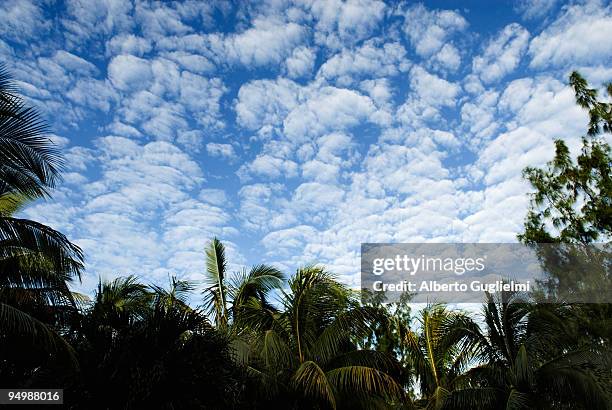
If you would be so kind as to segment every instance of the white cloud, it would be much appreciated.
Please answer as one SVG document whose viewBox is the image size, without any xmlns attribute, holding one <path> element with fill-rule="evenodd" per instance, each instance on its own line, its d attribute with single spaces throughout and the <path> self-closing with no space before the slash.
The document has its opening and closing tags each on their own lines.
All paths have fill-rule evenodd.
<svg viewBox="0 0 612 410">
<path fill-rule="evenodd" d="M 177 35 L 189 33 L 194 29 L 183 23 L 180 13 L 172 7 L 173 5 L 169 3 L 142 3 L 138 2 L 135 6 L 135 20 L 139 22 L 142 30 L 145 36 L 151 38 L 157 38 L 170 35 Z"/>
<path fill-rule="evenodd" d="M 151 40 L 131 34 L 121 34 L 113 37 L 110 40 L 107 44 L 107 51 L 110 55 L 127 54 L 141 56 L 151 51 L 152 47 Z"/>
<path fill-rule="evenodd" d="M 209 73 L 214 71 L 215 67 L 213 63 L 207 58 L 203 56 L 195 54 L 185 52 L 181 51 L 176 51 L 172 52 L 162 53 L 164 57 L 177 63 L 183 68 L 187 70 L 191 71 L 195 73 Z"/>
<path fill-rule="evenodd" d="M 231 144 L 215 143 L 206 143 L 206 149 L 209 155 L 217 157 L 227 158 L 228 159 L 232 159 L 236 157 L 235 150 Z"/>
<path fill-rule="evenodd" d="M 68 44 L 72 47 L 92 51 L 100 47 L 104 43 L 95 41 L 89 44 L 91 40 L 99 36 L 109 35 L 118 31 L 130 29 L 133 25 L 131 14 L 133 7 L 131 2 L 120 0 L 104 0 L 93 2 L 86 0 L 67 0 L 65 5 L 66 9 L 66 13 L 62 16 L 61 21 Z"/>
<path fill-rule="evenodd" d="M 406 57 L 406 51 L 402 45 L 396 42 L 379 45 L 377 40 L 369 40 L 361 46 L 353 50 L 349 49 L 345 49 L 340 52 L 329 59 L 320 67 L 317 76 L 337 83 L 344 86 L 349 85 L 362 78 L 370 78 L 394 76 L 409 69 L 410 63 Z"/>
<path fill-rule="evenodd" d="M 390 82 L 387 78 L 380 78 L 382 79 L 369 80 L 365 80 L 360 83 L 360 88 L 366 92 L 378 106 L 388 105 L 393 96 L 393 93 Z"/>
<path fill-rule="evenodd" d="M 315 63 L 316 55 L 315 49 L 303 46 L 294 49 L 290 57 L 285 62 L 287 74 L 290 78 L 297 78 L 309 76 L 312 72 Z"/>
<path fill-rule="evenodd" d="M 189 200 L 173 207 L 167 212 L 166 221 L 171 228 L 166 230 L 164 234 L 164 239 L 168 242 L 173 244 L 174 249 L 180 249 L 183 251 L 192 250 L 197 251 L 203 249 L 205 244 L 209 239 L 212 232 L 222 232 L 222 227 L 226 225 L 229 221 L 229 217 L 227 213 L 220 208 L 210 204 L 198 202 L 194 200 Z"/>
<path fill-rule="evenodd" d="M 53 60 L 67 71 L 80 75 L 93 75 L 97 73 L 97 68 L 91 63 L 82 58 L 70 53 L 63 50 L 58 50 L 53 57 Z"/>
<path fill-rule="evenodd" d="M 46 31 L 50 26 L 50 23 L 44 18 L 43 11 L 33 2 L 29 0 L 8 0 L 3 2 L 0 8 L 0 35 L 5 38 L 9 38 L 15 42 L 24 43 L 31 39 L 42 31 Z"/>
<path fill-rule="evenodd" d="M 364 163 L 365 168 L 369 174 L 379 176 L 384 187 L 395 192 L 409 193 L 410 192 L 417 192 L 417 186 L 415 186 L 416 176 L 435 179 L 448 177 L 448 173 L 444 168 L 441 163 L 439 155 L 434 152 L 424 152 L 417 148 L 411 148 L 400 145 L 393 145 L 388 144 L 372 147 Z M 411 183 L 406 183 L 411 180 Z"/>
<path fill-rule="evenodd" d="M 93 150 L 79 146 L 71 147 L 71 148 L 64 152 L 64 156 L 66 160 L 68 170 L 87 171 L 88 165 L 93 164 L 95 158 Z"/>
<path fill-rule="evenodd" d="M 410 87 L 422 101 L 434 107 L 447 106 L 454 106 L 456 103 L 456 99 L 462 89 L 458 84 L 448 81 L 428 72 L 419 66 L 415 66 L 410 72 Z"/>
<path fill-rule="evenodd" d="M 308 29 L 301 25 L 291 21 L 287 22 L 282 16 L 272 15 L 266 16 L 256 16 L 245 29 L 231 33 L 215 32 L 205 34 L 197 33 L 178 35 L 168 35 L 157 40 L 156 47 L 161 50 L 168 52 L 182 52 L 203 57 L 219 66 L 232 66 L 239 64 L 249 67 L 260 67 L 283 63 L 288 58 L 292 57 L 295 49 L 306 44 Z"/>
<path fill-rule="evenodd" d="M 227 57 L 236 59 L 245 65 L 266 65 L 272 63 L 279 63 L 289 56 L 292 50 L 303 41 L 306 31 L 304 27 L 294 23 L 290 23 L 284 24 L 280 22 L 262 19 L 256 19 L 253 23 L 252 27 L 239 34 L 226 38 L 225 47 Z"/>
<path fill-rule="evenodd" d="M 472 102 L 465 103 L 461 108 L 461 115 L 462 125 L 468 130 L 470 139 L 468 145 L 473 146 L 477 146 L 492 136 L 499 127 L 496 107 L 498 103 L 499 93 L 491 90 L 481 94 Z"/>
<path fill-rule="evenodd" d="M 483 182 L 486 186 L 482 191 L 482 199 L 478 209 L 465 219 L 464 235 L 467 240 L 496 241 L 515 241 L 517 233 L 521 231 L 528 200 L 527 194 L 531 189 L 520 175 L 525 166 L 540 166 L 552 158 L 554 151 L 553 139 L 563 138 L 568 144 L 572 152 L 576 153 L 579 148 L 579 137 L 586 130 L 587 114 L 576 106 L 572 90 L 564 84 L 549 77 L 540 77 L 536 80 L 528 78 L 515 80 L 506 87 L 499 99 L 498 108 L 508 120 L 504 125 L 507 130 L 496 136 L 478 152 L 478 157 L 470 172 L 475 179 Z"/>
<path fill-rule="evenodd" d="M 371 99 L 352 90 L 329 87 L 323 87 L 304 103 L 296 107 L 288 114 L 283 123 L 284 134 L 291 140 L 298 143 L 334 130 L 344 130 L 355 126 L 364 120 L 375 121 L 377 110 Z"/>
<path fill-rule="evenodd" d="M 418 128 L 424 126 L 428 123 L 434 122 L 442 119 L 439 108 L 419 99 L 418 95 L 409 95 L 405 103 L 400 106 L 397 110 L 396 119 L 405 125 L 409 125 L 414 128 Z"/>
<path fill-rule="evenodd" d="M 67 147 L 69 145 L 70 141 L 68 138 L 54 134 L 52 134 L 47 137 L 57 146 L 57 148 L 63 149 Z"/>
<path fill-rule="evenodd" d="M 273 179 L 282 177 L 289 178 L 294 177 L 297 173 L 297 164 L 293 161 L 275 157 L 267 154 L 259 155 L 250 163 L 242 166 L 238 172 L 238 175 L 243 179 L 247 179 L 251 176 L 258 176 Z"/>
<path fill-rule="evenodd" d="M 123 91 L 130 91 L 146 89 L 151 83 L 153 79 L 153 73 L 149 62 L 148 61 L 132 55 L 120 55 L 113 58 L 108 65 L 108 76 L 114 86 Z"/>
<path fill-rule="evenodd" d="M 501 97 L 499 106 L 501 110 L 508 110 L 514 114 L 528 101 L 532 94 L 534 89 L 534 80 L 531 78 L 522 78 L 510 82 L 506 87 Z"/>
<path fill-rule="evenodd" d="M 121 99 L 121 107 L 117 111 L 119 121 L 125 123 L 159 139 L 171 141 L 176 140 L 195 149 L 199 149 L 201 138 L 192 132 L 189 119 L 208 129 L 221 129 L 224 125 L 220 113 L 220 101 L 227 89 L 219 78 L 208 78 L 185 70 L 181 72 L 176 63 L 165 59 L 156 59 L 151 62 L 132 56 L 121 55 L 112 59 L 109 69 L 109 76 L 114 85 L 133 93 Z M 143 76 L 134 82 L 134 80 L 142 70 Z M 120 71 L 123 66 L 127 66 L 128 71 Z M 125 62 L 125 57 L 130 57 Z"/>
<path fill-rule="evenodd" d="M 335 132 L 321 137 L 316 140 L 308 154 L 303 154 L 300 159 L 305 161 L 302 165 L 302 174 L 303 178 L 320 182 L 336 182 L 340 176 L 340 172 L 344 169 L 349 169 L 356 161 L 358 156 L 354 150 L 355 146 L 350 136 L 344 133 Z"/>
<path fill-rule="evenodd" d="M 292 207 L 299 211 L 310 213 L 318 213 L 328 211 L 332 209 L 340 203 L 344 197 L 344 191 L 336 185 L 326 184 L 318 182 L 306 182 L 297 187 L 293 196 Z"/>
<path fill-rule="evenodd" d="M 267 124 L 280 124 L 285 115 L 298 104 L 298 97 L 301 87 L 292 81 L 280 78 L 275 81 L 269 80 L 257 80 L 249 82 L 241 86 L 239 91 L 235 108 L 238 124 L 252 130 L 258 129 Z"/>
<path fill-rule="evenodd" d="M 496 38 L 492 39 L 486 47 L 482 55 L 475 57 L 472 64 L 473 72 L 479 75 L 484 83 L 491 83 L 500 79 L 507 74 L 516 69 L 519 64 L 520 60 L 526 49 L 529 37 L 528 31 L 518 24 L 513 23 L 508 25 L 498 34 Z"/>
<path fill-rule="evenodd" d="M 142 137 L 142 133 L 132 126 L 123 123 L 119 121 L 114 121 L 104 129 L 108 131 L 112 134 L 116 135 L 129 137 L 138 138 Z"/>
<path fill-rule="evenodd" d="M 358 245 L 364 241 L 515 241 L 525 214 L 528 188 L 519 174 L 526 165 L 540 164 L 552 155 L 552 139 L 565 129 L 565 135 L 584 128 L 584 113 L 576 109 L 571 90 L 559 82 L 548 78 L 540 78 L 538 82 L 518 80 L 500 95 L 492 90 L 487 91 L 462 106 L 466 124 L 470 125 L 470 132 L 487 135 L 477 153 L 477 165 L 486 188 L 471 191 L 463 172 L 446 166 L 444 160 L 462 145 L 450 132 L 421 129 L 417 132 L 407 129 L 383 133 L 376 144 L 370 145 L 366 157 L 350 170 L 350 182 L 338 185 L 341 166 L 334 167 L 334 157 L 344 159 L 349 153 L 339 152 L 324 160 L 317 155 L 317 142 L 304 158 L 308 159 L 302 164 L 303 188 L 289 197 L 268 199 L 260 213 L 284 222 L 279 226 L 267 224 L 265 216 L 252 223 L 267 233 L 262 244 L 284 242 L 283 249 L 270 245 L 268 256 L 276 258 L 281 266 L 293 266 L 311 261 L 326 262 L 349 283 L 355 279 L 354 272 L 358 272 Z M 417 79 L 411 86 L 415 98 L 428 104 L 456 104 L 460 86 L 436 77 L 417 66 L 410 74 Z M 511 121 L 505 125 L 496 112 L 497 105 Z M 495 126 L 510 128 L 498 136 Z M 317 199 L 326 205 L 318 209 Z M 334 146 L 340 147 L 348 143 L 343 142 Z"/>
<path fill-rule="evenodd" d="M 320 160 L 330 163 L 335 163 L 340 164 L 345 161 L 351 163 L 351 149 L 353 146 L 352 138 L 346 134 L 337 132 L 321 136 L 323 137 L 318 138 L 317 143 L 318 150 L 316 156 Z"/>
<path fill-rule="evenodd" d="M 483 179 L 487 185 L 495 184 L 508 178 L 520 176 L 523 169 L 527 166 L 541 164 L 548 160 L 554 151 L 552 141 L 536 131 L 525 127 L 520 127 L 507 133 L 502 134 L 498 137 L 481 152 L 478 159 L 477 165 L 486 168 L 486 175 Z"/>
<path fill-rule="evenodd" d="M 282 228 L 296 221 L 294 215 L 280 215 L 274 209 L 277 204 L 276 197 L 282 195 L 285 186 L 276 183 L 254 183 L 256 184 L 243 185 L 238 192 L 240 199 L 240 210 L 239 214 L 243 226 L 251 230 L 261 230 L 265 227 L 268 229 L 277 229 Z"/>
<path fill-rule="evenodd" d="M 449 10 L 435 10 L 431 11 L 421 4 L 417 4 L 403 11 L 404 20 L 403 29 L 419 56 L 424 57 L 428 57 L 441 50 L 454 33 L 463 31 L 468 25 L 467 21 L 457 12 Z"/>
<path fill-rule="evenodd" d="M 315 19 L 315 43 L 338 49 L 345 44 L 353 44 L 370 36 L 383 18 L 386 8 L 384 2 L 377 0 L 351 0 L 347 1 L 337 0 L 297 0 L 295 3 L 305 8 Z"/>
<path fill-rule="evenodd" d="M 42 221 L 47 221 L 64 232 L 85 250 L 87 257 L 87 273 L 82 288 L 91 292 L 90 280 L 99 274 L 108 277 L 133 273 L 145 276 L 149 280 L 158 281 L 170 272 L 181 275 L 203 271 L 202 247 L 205 241 L 214 235 L 229 237 L 237 233 L 227 228 L 231 220 L 229 214 L 217 206 L 225 206 L 226 198 L 223 191 L 218 189 L 202 188 L 204 182 L 202 170 L 190 156 L 174 145 L 164 142 L 153 142 L 142 145 L 127 138 L 108 136 L 96 140 L 94 151 L 84 152 L 81 147 L 72 148 L 69 166 L 84 169 L 85 164 L 98 166 L 102 172 L 91 181 L 74 175 L 81 183 L 66 191 L 64 200 L 61 195 L 55 204 L 41 204 L 28 210 L 28 215 Z M 191 199 L 194 191 L 199 192 L 202 202 Z M 81 166 L 75 158 L 85 162 Z"/>
<path fill-rule="evenodd" d="M 132 172 L 131 178 L 140 178 L 143 182 L 154 168 L 159 181 L 164 181 L 170 185 L 193 185 L 202 180 L 202 173 L 198 165 L 188 155 L 172 144 L 162 141 L 150 142 L 143 146 L 138 145 L 135 141 L 121 137 L 108 136 L 97 140 L 96 145 L 104 156 L 100 158 L 109 161 L 117 161 L 107 165 L 107 175 L 117 175 L 127 179 L 129 174 L 121 172 L 121 168 L 129 168 Z"/>
<path fill-rule="evenodd" d="M 66 92 L 66 96 L 71 100 L 78 104 L 82 105 L 89 108 L 100 110 L 104 112 L 108 112 L 113 104 L 118 100 L 118 94 L 110 84 L 106 81 L 88 78 L 86 79 L 79 79 L 74 86 L 70 90 Z"/>
<path fill-rule="evenodd" d="M 217 206 L 227 206 L 229 201 L 226 194 L 224 190 L 220 189 L 206 188 L 201 190 L 199 196 L 198 194 L 198 199 L 204 202 L 210 203 Z"/>
<path fill-rule="evenodd" d="M 536 81 L 529 79 L 521 79 L 511 82 L 502 95 L 499 106 L 509 114 L 510 120 L 508 124 L 508 128 L 515 128 L 521 125 L 525 125 L 530 129 L 541 133 L 549 138 L 563 138 L 574 137 L 584 134 L 587 126 L 586 112 L 576 105 L 573 91 L 565 84 L 550 77 L 539 77 Z"/>
<path fill-rule="evenodd" d="M 173 140 L 180 132 L 188 130 L 188 124 L 185 118 L 185 109 L 180 105 L 176 103 L 167 101 L 148 91 L 140 91 L 122 101 L 123 105 L 117 112 L 122 121 L 131 124 L 140 129 L 146 134 L 161 140 Z"/>
<path fill-rule="evenodd" d="M 148 88 L 150 92 L 163 99 L 172 100 L 178 95 L 180 91 L 181 71 L 178 64 L 165 58 L 155 58 L 146 60 L 150 66 L 153 74 L 154 80 L 150 87 Z"/>
<path fill-rule="evenodd" d="M 567 7 L 560 17 L 533 39 L 529 47 L 529 53 L 532 58 L 530 65 L 535 68 L 543 68 L 551 66 L 559 66 L 595 63 L 603 61 L 612 57 L 612 44 L 609 40 L 612 36 L 612 6 L 602 7 L 599 2 L 595 1 L 580 5 L 574 5 Z"/>
<path fill-rule="evenodd" d="M 428 148 L 421 150 L 427 145 L 414 141 L 414 149 L 401 145 L 379 144 L 371 146 L 361 168 L 351 172 L 351 183 L 340 185 L 323 179 L 302 183 L 290 198 L 266 204 L 268 208 L 272 206 L 279 218 L 289 223 L 281 227 L 269 226 L 262 217 L 260 228 L 269 232 L 261 242 L 280 266 L 294 266 L 311 262 L 325 263 L 347 283 L 355 285 L 355 273 L 359 271 L 359 243 L 369 241 L 416 241 L 428 239 L 433 235 L 444 235 L 448 238 L 453 226 L 458 224 L 455 218 L 475 201 L 455 197 L 457 189 L 448 178 L 449 174 L 441 162 L 442 155 Z M 334 137 L 329 140 L 338 145 L 343 139 Z M 299 210 L 298 219 L 292 214 Z"/>
<path fill-rule="evenodd" d="M 200 130 L 188 130 L 184 131 L 177 132 L 176 142 L 189 150 L 194 152 L 199 153 L 203 145 L 204 137 L 205 139 L 203 132 Z"/>
<path fill-rule="evenodd" d="M 519 0 L 515 7 L 518 12 L 526 19 L 536 19 L 541 18 L 545 16 L 555 7 L 559 0 Z"/>
<path fill-rule="evenodd" d="M 446 43 L 435 55 L 434 59 L 438 64 L 440 68 L 444 71 L 455 71 L 460 67 L 461 63 L 461 57 L 456 47 L 451 44 Z"/>
<path fill-rule="evenodd" d="M 268 234 L 262 239 L 262 243 L 272 247 L 272 244 L 276 244 L 276 248 L 282 254 L 278 256 L 287 256 L 298 248 L 302 247 L 304 243 L 309 243 L 316 237 L 317 231 L 313 227 L 305 225 L 301 225 L 290 229 L 279 230 Z"/>
<path fill-rule="evenodd" d="M 183 71 L 180 78 L 180 101 L 186 108 L 192 112 L 195 119 L 202 125 L 209 127 L 223 127 L 223 123 L 220 118 L 220 99 L 227 90 L 220 78 L 207 78 L 187 71 Z"/>
<path fill-rule="evenodd" d="M 302 177 L 307 180 L 312 180 L 320 182 L 336 182 L 340 171 L 339 165 L 326 163 L 319 160 L 311 160 L 302 164 Z"/>
<path fill-rule="evenodd" d="M 584 77 L 588 79 L 589 83 L 596 86 L 609 83 L 612 79 L 612 67 L 607 66 L 603 65 L 597 65 L 593 66 L 582 66 L 577 69 Z"/>
</svg>

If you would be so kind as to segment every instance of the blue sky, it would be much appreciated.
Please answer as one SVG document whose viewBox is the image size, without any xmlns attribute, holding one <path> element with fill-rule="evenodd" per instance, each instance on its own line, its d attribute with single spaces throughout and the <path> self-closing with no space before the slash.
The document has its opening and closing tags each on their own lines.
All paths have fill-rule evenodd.
<svg viewBox="0 0 612 410">
<path fill-rule="evenodd" d="M 203 246 L 214 235 L 226 242 L 233 270 L 244 264 L 273 263 L 289 273 L 302 263 L 324 263 L 352 286 L 358 281 L 360 242 L 514 242 L 527 208 L 529 188 L 520 177 L 524 166 L 542 164 L 552 157 L 552 140 L 562 137 L 576 150 L 586 125 L 586 114 L 576 107 L 565 79 L 576 68 L 598 87 L 612 78 L 612 8 L 606 1 L 562 3 L 556 0 L 406 2 L 314 0 L 220 3 L 209 2 L 49 1 L 5 0 L 0 5 L 0 55 L 19 82 L 23 94 L 52 124 L 55 139 L 67 157 L 65 179 L 50 201 L 34 203 L 23 214 L 63 231 L 86 251 L 87 271 L 80 288 L 92 289 L 98 277 L 136 274 L 151 282 L 166 283 L 168 273 L 198 281 L 204 269 Z"/>
</svg>

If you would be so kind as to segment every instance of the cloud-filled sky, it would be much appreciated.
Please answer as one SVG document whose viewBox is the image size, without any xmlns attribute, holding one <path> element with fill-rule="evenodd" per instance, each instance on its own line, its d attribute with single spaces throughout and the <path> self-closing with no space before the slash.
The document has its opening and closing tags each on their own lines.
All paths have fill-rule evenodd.
<svg viewBox="0 0 612 410">
<path fill-rule="evenodd" d="M 324 263 L 350 285 L 358 283 L 360 242 L 514 242 L 526 211 L 529 188 L 520 176 L 524 166 L 542 164 L 552 157 L 554 138 L 564 138 L 575 150 L 586 127 L 586 114 L 576 107 L 566 76 L 577 69 L 598 87 L 612 78 L 612 7 L 605 1 L 563 3 L 557 0 L 394 2 L 374 0 L 311 0 L 240 2 L 187 1 L 178 3 L 117 0 L 83 0 L 53 1 L 5 0 L 0 3 L 0 56 L 18 81 L 22 94 L 44 114 L 68 160 L 64 180 L 50 201 L 35 203 L 22 213 L 61 230 L 85 250 L 88 268 L 81 288 L 91 290 L 98 279 L 134 273 L 152 282 L 166 283 L 169 273 L 197 281 L 204 270 L 203 245 L 215 235 L 226 242 L 233 270 L 243 264 L 272 263 L 290 272 L 303 263 Z"/>
</svg>

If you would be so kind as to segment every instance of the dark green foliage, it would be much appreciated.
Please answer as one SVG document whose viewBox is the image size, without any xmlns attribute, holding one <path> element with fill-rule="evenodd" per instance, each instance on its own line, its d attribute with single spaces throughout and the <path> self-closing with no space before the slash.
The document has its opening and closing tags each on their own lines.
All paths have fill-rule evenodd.
<svg viewBox="0 0 612 410">
<path fill-rule="evenodd" d="M 0 65 L 0 350 L 0 385 L 26 385 L 35 383 L 54 371 L 67 367 L 74 370 L 77 366 L 73 350 L 61 336 L 76 314 L 75 296 L 69 291 L 68 283 L 78 277 L 83 266 L 83 256 L 81 250 L 60 233 L 40 223 L 14 217 L 14 213 L 26 202 L 47 195 L 58 179 L 62 161 L 53 143 L 45 134 L 47 127 L 35 110 L 25 106 L 4 66 Z"/>
<path fill-rule="evenodd" d="M 189 308 L 180 297 L 188 287 L 186 283 L 174 280 L 169 291 L 159 288 L 150 289 L 135 281 L 133 276 L 100 285 L 94 302 L 82 318 L 82 326 L 75 344 L 82 370 L 74 380 L 68 393 L 72 398 L 69 408 L 95 409 L 118 408 L 132 409 L 147 408 L 171 409 L 176 408 L 233 408 L 239 399 L 242 388 L 241 369 L 232 361 L 227 338 L 212 328 L 207 319 L 200 311 Z"/>
<path fill-rule="evenodd" d="M 517 294 L 505 292 L 494 296 L 488 294 L 488 303 L 482 308 L 487 332 L 479 335 L 479 349 L 482 363 L 470 369 L 466 374 L 469 384 L 468 392 L 474 397 L 483 392 L 495 408 L 586 408 L 607 409 L 612 380 L 610 372 L 611 359 L 609 348 L 582 337 L 577 330 L 572 306 L 551 304 L 528 304 Z M 473 403 L 470 408 L 479 408 Z"/>
<path fill-rule="evenodd" d="M 513 363 L 509 361 L 510 355 L 498 363 L 511 366 L 505 378 L 498 378 L 498 382 L 504 381 L 507 400 L 530 407 L 559 408 L 610 408 L 612 401 L 612 352 L 610 343 L 612 334 L 612 306 L 607 303 L 587 304 L 559 304 L 537 305 L 528 309 L 522 307 L 513 309 L 519 316 L 499 313 L 500 309 L 489 309 L 489 314 L 507 318 L 507 329 L 522 329 L 519 333 L 502 339 L 515 349 L 520 346 Z M 612 234 L 612 197 L 611 150 L 601 133 L 612 133 L 612 104 L 597 100 L 597 91 L 589 87 L 586 80 L 575 71 L 570 77 L 570 84 L 575 91 L 577 104 L 590 112 L 587 136 L 582 139 L 582 150 L 574 161 L 564 140 L 556 140 L 555 158 L 543 169 L 527 167 L 524 174 L 535 190 L 525 224 L 525 231 L 519 236 L 519 240 L 538 248 L 543 263 L 550 275 L 544 289 L 547 295 L 556 295 L 567 289 L 584 288 L 584 282 L 572 272 L 560 271 L 550 262 L 556 258 L 547 258 L 540 243 L 553 243 L 586 245 L 595 242 L 609 242 Z M 588 268 L 589 274 L 597 274 L 597 281 L 591 281 L 594 302 L 597 296 L 610 289 L 610 265 L 599 261 L 601 273 Z M 566 260 L 581 248 L 565 246 L 561 248 Z M 589 251 L 586 258 L 595 259 L 608 258 L 609 250 L 604 250 L 600 255 Z M 505 312 L 511 305 L 500 304 Z M 612 96 L 612 83 L 606 89 Z"/>
<path fill-rule="evenodd" d="M 320 267 L 310 266 L 298 270 L 290 280 L 287 289 L 282 290 L 279 302 L 280 308 L 273 311 L 264 307 L 257 298 L 250 298 L 239 310 L 244 314 L 238 323 L 247 329 L 253 329 L 236 339 L 250 378 L 246 394 L 255 400 L 257 408 L 266 408 L 273 404 L 285 408 L 365 408 L 375 405 L 385 407 L 392 403 L 399 403 L 403 398 L 403 392 L 398 382 L 400 371 L 399 365 L 391 354 L 369 350 L 360 350 L 358 346 L 370 332 L 371 326 L 378 321 L 386 321 L 386 314 L 379 309 L 359 305 L 357 296 Z"/>
<path fill-rule="evenodd" d="M 596 90 L 588 88 L 588 83 L 575 71 L 570 78 L 570 82 L 576 93 L 576 100 L 581 107 L 589 110 L 590 123 L 588 132 L 589 136 L 582 139 L 582 151 L 575 161 L 571 158 L 569 150 L 564 140 L 555 140 L 555 155 L 545 168 L 526 167 L 524 174 L 535 190 L 532 196 L 532 202 L 525 223 L 525 232 L 518 236 L 523 243 L 589 243 L 595 241 L 608 241 L 612 232 L 612 177 L 611 168 L 612 160 L 610 147 L 603 138 L 598 136 L 602 132 L 610 132 L 612 123 L 611 116 L 612 104 L 596 101 Z M 612 91 L 612 84 L 607 88 Z"/>
</svg>

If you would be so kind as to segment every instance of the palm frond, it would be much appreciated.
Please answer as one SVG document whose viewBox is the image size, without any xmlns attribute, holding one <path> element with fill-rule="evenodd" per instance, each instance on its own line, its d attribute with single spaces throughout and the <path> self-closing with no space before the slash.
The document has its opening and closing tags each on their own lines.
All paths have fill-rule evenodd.
<svg viewBox="0 0 612 410">
<path fill-rule="evenodd" d="M 340 348 L 340 344 L 351 339 L 360 340 L 368 335 L 371 330 L 369 325 L 376 320 L 384 320 L 384 317 L 380 315 L 380 311 L 374 307 L 362 306 L 357 306 L 342 312 L 327 326 L 313 344 L 310 354 L 320 362 L 325 363 L 337 355 Z"/>
<path fill-rule="evenodd" d="M 267 368 L 272 370 L 279 369 L 289 369 L 293 368 L 295 361 L 291 350 L 284 340 L 273 330 L 266 331 L 264 336 L 260 354 Z"/>
<path fill-rule="evenodd" d="M 233 282 L 231 291 L 233 298 L 233 305 L 238 307 L 251 297 L 264 298 L 269 291 L 275 289 L 280 289 L 284 281 L 284 274 L 274 267 L 261 264 L 252 267 L 248 274 L 244 274 L 237 277 Z"/>
<path fill-rule="evenodd" d="M 105 281 L 99 280 L 97 289 L 91 309 L 91 315 L 93 320 L 100 325 L 105 325 L 116 326 L 129 324 L 133 319 L 145 317 L 150 312 L 152 296 L 147 286 L 139 282 L 135 276 L 118 277 L 112 281 Z"/>
<path fill-rule="evenodd" d="M 336 401 L 332 385 L 321 368 L 314 361 L 306 361 L 300 365 L 293 377 L 294 388 L 309 399 L 328 404 L 332 409 L 336 409 Z M 342 372 L 338 372 L 331 377 L 342 380 L 343 376 Z"/>
<path fill-rule="evenodd" d="M 496 404 L 499 402 L 499 398 L 502 393 L 499 389 L 488 387 L 481 387 L 477 388 L 456 389 L 451 392 L 444 402 L 444 408 L 460 410 L 472 410 L 482 409 L 484 410 L 496 408 Z"/>
<path fill-rule="evenodd" d="M 610 370 L 612 359 L 612 354 L 609 349 L 601 348 L 601 346 L 589 346 L 563 354 L 562 356 L 549 361 L 538 368 L 535 377 L 539 385 L 543 386 L 552 396 L 569 397 L 591 407 L 604 409 L 609 402 L 612 392 L 612 377 Z"/>
<path fill-rule="evenodd" d="M 11 95 L 17 92 L 17 88 L 15 82 L 12 77 L 9 71 L 4 63 L 0 63 L 0 95 L 7 95 L 7 94 Z"/>
<path fill-rule="evenodd" d="M 48 188 L 54 187 L 59 178 L 59 172 L 62 167 L 63 161 L 55 145 L 45 134 L 48 130 L 48 126 L 42 119 L 38 111 L 30 107 L 26 107 L 20 98 L 16 96 L 14 83 L 4 66 L 0 66 L 0 196 L 10 192 L 15 192 L 30 198 L 35 198 L 48 195 Z"/>
<path fill-rule="evenodd" d="M 153 291 L 155 299 L 154 303 L 162 305 L 167 308 L 174 307 L 181 309 L 191 309 L 188 304 L 188 300 L 191 292 L 196 288 L 192 282 L 185 280 L 180 280 L 173 276 L 170 279 L 169 289 L 164 289 L 163 287 L 156 285 L 149 285 Z"/>
<path fill-rule="evenodd" d="M 207 245 L 205 252 L 206 254 L 206 263 L 207 287 L 204 292 L 205 302 L 205 306 L 209 313 L 213 315 L 218 326 L 225 326 L 228 322 L 225 276 L 226 276 L 227 263 L 225 255 L 225 248 L 222 242 L 215 238 Z"/>
<path fill-rule="evenodd" d="M 78 370 L 78 362 L 73 348 L 59 335 L 51 328 L 44 323 L 32 316 L 10 305 L 0 302 L 0 322 L 3 326 L 0 330 L 0 334 L 4 333 L 10 337 L 24 337 L 28 338 L 35 344 L 52 353 L 64 353 L 68 359 L 71 366 L 74 370 Z"/>
<path fill-rule="evenodd" d="M 403 397 L 403 391 L 400 385 L 389 375 L 377 369 L 364 366 L 347 366 L 334 369 L 327 372 L 326 375 L 329 382 L 336 390 L 344 394 L 351 394 L 359 396 L 365 396 L 372 395 L 399 400 Z"/>
<path fill-rule="evenodd" d="M 360 366 L 378 369 L 389 375 L 399 374 L 400 370 L 400 366 L 396 359 L 387 353 L 374 350 L 354 350 L 334 357 L 327 365 L 331 368 L 335 368 L 355 366 Z"/>
<path fill-rule="evenodd" d="M 68 240 L 65 235 L 42 224 L 30 220 L 7 217 L 1 217 L 0 222 L 0 260 L 16 256 L 20 256 L 27 252 L 33 252 L 43 255 L 50 264 L 52 269 L 58 272 L 65 272 L 72 276 L 80 277 L 83 266 L 83 254 L 80 248 Z"/>
<path fill-rule="evenodd" d="M 285 314 L 290 320 L 300 361 L 304 361 L 306 357 L 310 357 L 308 351 L 315 343 L 320 331 L 333 323 L 340 312 L 347 308 L 351 292 L 341 284 L 337 282 L 331 274 L 320 267 L 314 266 L 307 266 L 299 269 L 289 282 L 290 293 L 285 293 L 282 302 L 285 308 Z"/>
<path fill-rule="evenodd" d="M 510 392 L 507 398 L 506 403 L 506 410 L 524 410 L 534 408 L 533 404 L 531 399 L 527 393 L 521 392 L 513 388 Z"/>
<path fill-rule="evenodd" d="M 24 208 L 30 200 L 29 198 L 22 194 L 15 192 L 8 192 L 4 194 L 0 194 L 0 217 L 5 217 L 14 216 L 18 212 Z"/>
</svg>

